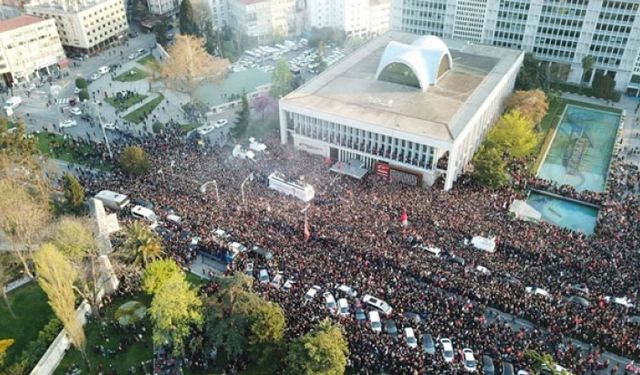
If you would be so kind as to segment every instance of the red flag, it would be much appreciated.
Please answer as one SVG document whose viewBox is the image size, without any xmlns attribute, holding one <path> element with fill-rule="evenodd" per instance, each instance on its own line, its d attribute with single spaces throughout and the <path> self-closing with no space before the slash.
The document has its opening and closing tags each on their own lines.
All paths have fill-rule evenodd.
<svg viewBox="0 0 640 375">
<path fill-rule="evenodd" d="M 400 220 L 403 227 L 407 226 L 408 222 L 408 215 L 406 211 L 406 210 L 403 209 L 403 211 L 401 215 L 400 216 Z"/>
<path fill-rule="evenodd" d="M 305 214 L 304 231 L 304 241 L 306 242 L 309 240 L 310 236 L 310 231 L 307 218 Z"/>
</svg>

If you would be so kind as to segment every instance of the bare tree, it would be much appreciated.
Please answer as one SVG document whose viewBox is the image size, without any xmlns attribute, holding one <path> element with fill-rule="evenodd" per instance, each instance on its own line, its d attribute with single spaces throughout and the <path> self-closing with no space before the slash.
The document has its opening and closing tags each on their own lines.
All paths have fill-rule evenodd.
<svg viewBox="0 0 640 375">
<path fill-rule="evenodd" d="M 86 353 L 86 338 L 83 327 L 76 315 L 75 306 L 74 284 L 77 278 L 77 273 L 71 263 L 67 261 L 62 253 L 52 244 L 44 244 L 34 256 L 34 260 L 38 277 L 38 282 L 48 296 L 49 304 L 58 318 L 62 322 L 66 332 L 70 339 L 72 344 L 81 354 L 88 368 L 91 368 Z"/>
<path fill-rule="evenodd" d="M 10 314 L 15 319 L 16 317 L 13 311 L 5 289 L 6 285 L 11 281 L 11 276 L 9 272 L 8 266 L 0 259 L 0 292 Z"/>
<path fill-rule="evenodd" d="M 166 80 L 171 87 L 191 93 L 201 81 L 207 79 L 221 79 L 223 78 L 229 64 L 228 60 L 214 58 L 206 52 L 203 39 L 188 35 L 180 35 L 176 37 L 175 43 L 168 50 L 170 57 L 161 64 L 160 72 L 161 77 Z"/>
</svg>

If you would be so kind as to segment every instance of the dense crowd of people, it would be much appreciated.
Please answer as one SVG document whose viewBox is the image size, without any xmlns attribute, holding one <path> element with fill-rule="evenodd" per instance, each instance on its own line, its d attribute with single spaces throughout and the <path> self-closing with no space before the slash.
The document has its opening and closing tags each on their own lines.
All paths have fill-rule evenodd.
<svg viewBox="0 0 640 375">
<path fill-rule="evenodd" d="M 176 126 L 169 126 L 163 135 L 142 142 L 151 159 L 151 169 L 143 178 L 132 178 L 116 172 L 106 175 L 78 171 L 90 194 L 105 189 L 152 201 L 157 215 L 171 211 L 182 217 L 182 226 L 168 229 L 172 234 L 163 237 L 169 255 L 188 268 L 196 254 L 189 244 L 196 235 L 206 242 L 217 227 L 231 233 L 234 241 L 266 248 L 274 254 L 270 261 L 243 252 L 229 267 L 228 272 L 243 272 L 248 261 L 255 263 L 254 274 L 266 268 L 271 276 L 281 271 L 286 279 L 296 280 L 290 291 L 255 282 L 254 288 L 267 299 L 281 304 L 287 317 L 287 335 L 294 338 L 312 330 L 318 322 L 330 315 L 321 297 L 305 305 L 303 295 L 314 284 L 337 295 L 334 284 L 347 284 L 361 295 L 370 294 L 389 303 L 394 308 L 390 317 L 401 327 L 413 327 L 420 336 L 429 333 L 436 339 L 450 337 L 456 350 L 472 348 L 477 359 L 489 354 L 497 364 L 511 361 L 516 369 L 531 370 L 532 361 L 524 351 L 550 352 L 561 365 L 581 375 L 608 366 L 600 356 L 605 349 L 630 358 L 640 359 L 640 329 L 630 317 L 639 315 L 638 304 L 640 229 L 640 174 L 636 168 L 616 159 L 612 164 L 608 189 L 603 193 L 582 193 L 525 176 L 514 169 L 514 186 L 496 191 L 481 187 L 470 177 L 462 176 L 451 191 L 445 192 L 438 186 L 426 189 L 395 184 L 373 174 L 362 181 L 330 175 L 323 160 L 278 144 L 275 139 L 267 141 L 269 155 L 260 154 L 256 162 L 229 158 L 229 153 L 195 146 L 180 137 Z M 349 366 L 359 373 L 446 374 L 455 369 L 438 354 L 430 356 L 382 333 L 376 334 L 364 322 L 331 316 L 344 327 L 350 350 Z M 514 199 L 524 199 L 529 187 L 538 187 L 601 205 L 596 232 L 590 236 L 547 224 L 514 220 L 507 209 Z M 304 237 L 303 202 L 269 189 L 262 181 L 275 169 L 292 178 L 304 175 L 317 193 L 306 213 L 311 233 L 307 242 Z M 501 318 L 489 324 L 487 311 L 488 306 L 534 323 L 535 329 L 525 329 Z M 496 236 L 497 251 L 491 254 L 464 244 L 466 239 L 475 236 Z M 221 201 L 210 191 L 200 192 L 200 184 L 216 180 Z M 244 187 L 246 204 L 241 203 L 240 184 L 251 172 L 260 177 Z M 444 256 L 435 257 L 416 247 L 415 243 L 441 248 Z M 590 302 L 588 308 L 568 302 L 566 297 L 580 295 Z M 628 307 L 606 301 L 605 296 L 627 298 L 634 306 Z M 528 285 L 549 291 L 550 297 L 525 292 Z M 123 136 L 115 147 L 117 153 L 128 144 L 140 142 Z M 574 338 L 590 344 L 588 351 L 574 346 L 567 338 Z M 466 260 L 464 266 L 449 261 L 453 254 Z M 420 322 L 407 320 L 405 312 L 419 314 Z M 408 216 L 408 226 L 403 226 L 398 219 L 404 210 Z M 490 270 L 490 274 L 475 271 L 478 265 Z M 356 301 L 349 297 L 351 312 Z"/>
</svg>

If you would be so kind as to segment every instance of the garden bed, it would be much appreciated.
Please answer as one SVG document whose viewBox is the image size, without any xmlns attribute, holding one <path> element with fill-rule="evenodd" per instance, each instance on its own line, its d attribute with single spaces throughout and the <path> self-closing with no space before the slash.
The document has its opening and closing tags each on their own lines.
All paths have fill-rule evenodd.
<svg viewBox="0 0 640 375">
<path fill-rule="evenodd" d="M 94 147 L 87 143 L 78 143 L 75 146 L 70 139 L 65 140 L 63 136 L 49 133 L 40 133 L 35 134 L 37 147 L 41 153 L 53 159 L 56 159 L 71 163 L 79 164 L 94 168 L 111 171 L 111 164 L 101 160 Z"/>
<path fill-rule="evenodd" d="M 139 123 L 145 119 L 164 99 L 164 97 L 161 93 L 157 97 L 125 116 L 124 119 L 130 122 L 135 123 Z"/>
<path fill-rule="evenodd" d="M 111 105 L 115 108 L 121 111 L 125 111 L 129 108 L 138 103 L 142 102 L 147 96 L 139 94 L 135 94 L 130 97 L 124 100 L 125 101 L 120 101 L 114 96 L 107 97 L 105 101 Z"/>
<path fill-rule="evenodd" d="M 131 82 L 141 80 L 146 78 L 149 74 L 142 70 L 138 68 L 133 68 L 125 72 L 114 78 L 114 80 L 122 82 Z"/>
</svg>

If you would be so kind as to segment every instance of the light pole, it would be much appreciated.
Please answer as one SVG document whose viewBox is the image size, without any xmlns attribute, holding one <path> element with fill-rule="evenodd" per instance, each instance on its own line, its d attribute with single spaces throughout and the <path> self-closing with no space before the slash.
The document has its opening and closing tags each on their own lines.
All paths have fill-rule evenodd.
<svg viewBox="0 0 640 375">
<path fill-rule="evenodd" d="M 206 193 L 206 189 L 207 185 L 212 184 L 214 185 L 217 203 L 219 203 L 219 195 L 218 186 L 216 180 L 211 180 L 202 185 L 199 189 L 203 194 Z"/>
<path fill-rule="evenodd" d="M 253 180 L 253 173 L 250 173 L 244 180 L 241 185 L 241 190 L 242 204 L 245 205 L 244 184 L 245 185 L 248 181 Z"/>
<path fill-rule="evenodd" d="M 104 126 L 104 124 L 101 117 L 99 106 L 97 102 L 98 101 L 93 102 L 96 107 L 99 122 L 107 147 L 110 159 L 111 160 L 113 160 L 113 157 L 109 142 L 106 133 Z"/>
</svg>

